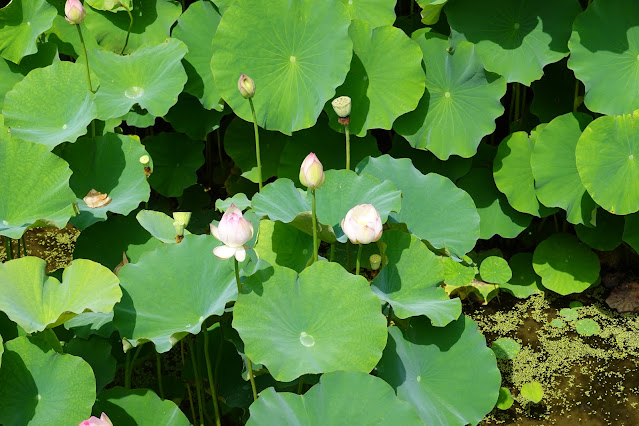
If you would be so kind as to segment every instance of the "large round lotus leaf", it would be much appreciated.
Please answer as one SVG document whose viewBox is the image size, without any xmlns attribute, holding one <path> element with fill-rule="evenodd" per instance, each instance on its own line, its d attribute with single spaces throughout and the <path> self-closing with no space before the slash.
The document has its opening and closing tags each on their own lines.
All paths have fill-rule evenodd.
<svg viewBox="0 0 639 426">
<path fill-rule="evenodd" d="M 449 257 L 440 257 L 439 259 L 443 267 L 444 278 L 446 286 L 461 287 L 469 285 L 475 277 L 477 270 L 471 265 L 469 265 L 465 262 L 457 261 Z"/>
<path fill-rule="evenodd" d="M 187 80 L 187 75 L 181 62 L 188 49 L 186 45 L 177 39 L 167 39 L 167 41 L 157 44 L 148 44 L 138 49 L 130 55 L 123 56 L 104 50 L 95 50 L 89 54 L 91 68 L 100 79 L 100 86 L 95 98 L 98 111 L 98 118 L 102 120 L 124 116 L 136 104 L 145 109 L 154 116 L 164 116 L 178 100 L 178 96 L 182 91 Z"/>
<path fill-rule="evenodd" d="M 20 238 L 26 229 L 31 226 L 55 225 L 59 228 L 64 227 L 70 217 L 75 214 L 72 204 L 76 199 L 68 184 L 71 173 L 66 162 L 53 154 L 43 145 L 18 140 L 12 137 L 5 140 L 0 139 L 0 199 L 0 234 L 15 239 Z"/>
<path fill-rule="evenodd" d="M 540 0 L 532 2 L 527 0 L 490 0 L 479 2 L 472 0 L 450 0 L 447 5 L 445 11 L 452 30 L 459 33 L 459 37 L 474 43 L 486 69 L 504 76 L 508 82 L 517 82 L 528 85 L 542 76 L 544 66 L 550 63 L 557 62 L 568 54 L 567 42 L 570 37 L 570 25 L 581 10 L 578 0 L 569 0 L 558 2 L 551 0 Z"/>
<path fill-rule="evenodd" d="M 372 291 L 384 302 L 388 302 L 393 307 L 395 315 L 401 319 L 413 316 L 426 315 L 435 326 L 443 326 L 458 318 L 461 313 L 461 303 L 458 298 L 450 299 L 443 289 L 438 285 L 444 281 L 443 266 L 436 256 L 415 236 L 401 232 L 392 230 L 384 232 L 381 241 L 387 245 L 384 254 L 388 257 L 388 261 L 371 283 Z"/>
<path fill-rule="evenodd" d="M 346 7 L 351 18 L 354 19 L 365 21 L 373 28 L 381 26 L 390 25 L 394 23 L 396 18 L 395 13 L 396 0 L 340 0 Z"/>
<path fill-rule="evenodd" d="M 222 118 L 229 110 L 225 112 L 221 112 L 214 110 L 208 110 L 204 108 L 197 98 L 186 93 L 181 93 L 177 102 L 164 117 L 176 131 L 187 134 L 191 139 L 198 140 L 206 140 L 208 134 L 219 128 L 220 122 Z"/>
<path fill-rule="evenodd" d="M 333 97 L 336 88 L 344 81 L 352 57 L 352 43 L 348 36 L 350 17 L 341 2 L 333 1 L 328 2 L 276 0 L 265 2 L 261 0 L 236 0 L 223 15 L 214 38 L 211 65 L 216 85 L 223 98 L 243 120 L 252 120 L 249 103 L 238 91 L 237 82 L 242 72 L 255 80 L 256 94 L 253 99 L 260 127 L 289 134 L 294 131 L 313 126 L 326 102 Z"/>
<path fill-rule="evenodd" d="M 499 288 L 505 290 L 518 298 L 526 298 L 534 294 L 541 292 L 541 283 L 540 278 L 535 272 L 533 268 L 533 253 L 517 253 L 510 258 L 509 265 L 512 271 L 512 277 L 509 282 L 500 284 Z"/>
<path fill-rule="evenodd" d="M 625 221 L 624 216 L 614 215 L 600 208 L 596 213 L 596 222 L 595 227 L 587 227 L 583 225 L 579 225 L 575 226 L 576 233 L 580 240 L 584 242 L 594 249 L 602 251 L 608 251 L 613 250 L 621 244 L 624 230 Z"/>
<path fill-rule="evenodd" d="M 86 0 L 86 3 L 90 5 L 93 9 L 115 12 L 122 11 L 131 10 L 132 6 L 132 0 Z"/>
<path fill-rule="evenodd" d="M 494 182 L 492 171 L 485 168 L 475 168 L 458 180 L 457 185 L 470 194 L 476 206 L 480 219 L 480 239 L 489 239 L 495 235 L 499 235 L 505 238 L 515 238 L 531 224 L 532 216 L 516 211 L 508 202 L 507 198 L 499 192 Z"/>
<path fill-rule="evenodd" d="M 378 367 L 378 376 L 390 384 L 397 392 L 398 397 L 411 403 L 416 409 L 423 423 L 430 425 L 453 425 L 478 424 L 497 402 L 501 379 L 494 352 L 486 346 L 486 342 L 473 320 L 462 315 L 459 319 L 442 328 L 432 326 L 427 319 L 421 317 L 412 319 L 409 326 L 405 331 L 393 326 L 389 328 L 389 341 Z"/>
<path fill-rule="evenodd" d="M 142 227 L 148 231 L 153 236 L 164 243 L 176 243 L 176 231 L 174 225 L 174 219 L 162 212 L 147 210 L 142 210 L 136 214 L 136 218 Z M 186 229 L 185 234 L 189 233 Z"/>
<path fill-rule="evenodd" d="M 177 407 L 173 401 L 160 399 L 154 392 L 148 389 L 127 389 L 120 387 L 114 387 L 100 393 L 93 408 L 93 415 L 99 417 L 102 412 L 106 413 L 114 425 L 123 426 L 156 425 L 187 426 L 191 424 L 181 410 Z"/>
<path fill-rule="evenodd" d="M 183 337 L 189 333 L 198 334 L 204 320 L 212 315 L 222 315 L 226 303 L 238 297 L 232 261 L 219 260 L 211 251 L 220 243 L 210 235 L 187 235 L 180 244 L 167 244 L 141 255 L 137 263 L 126 264 L 118 271 L 124 295 L 121 302 L 114 307 L 114 323 L 122 338 L 129 340 L 134 347 L 147 341 L 153 342 L 158 352 L 166 352 Z"/>
<path fill-rule="evenodd" d="M 253 209 L 258 216 L 267 216 L 274 221 L 281 221 L 285 223 L 291 223 L 300 212 L 311 211 L 311 201 L 306 191 L 301 190 L 295 187 L 292 181 L 288 179 L 277 179 L 277 180 L 265 186 L 262 191 L 254 196 L 251 204 Z"/>
<path fill-rule="evenodd" d="M 625 216 L 625 222 L 623 234 L 623 241 L 627 243 L 637 252 L 639 252 L 639 213 Z"/>
<path fill-rule="evenodd" d="M 512 271 L 508 263 L 503 257 L 497 256 L 490 256 L 482 260 L 479 271 L 482 280 L 488 283 L 500 284 L 507 283 L 512 277 Z"/>
<path fill-rule="evenodd" d="M 116 360 L 111 353 L 112 347 L 110 342 L 106 339 L 95 336 L 87 340 L 75 337 L 68 342 L 64 348 L 65 353 L 81 357 L 91 366 L 95 375 L 97 392 L 101 391 L 105 386 L 112 382 L 115 376 L 116 368 Z"/>
<path fill-rule="evenodd" d="M 76 259 L 64 271 L 61 284 L 55 277 L 45 275 L 46 260 L 29 256 L 10 261 L 0 265 L 0 309 L 28 333 L 39 331 L 59 325 L 78 314 L 87 311 L 107 313 L 113 309 L 114 304 L 120 300 L 122 293 L 118 285 L 118 278 L 107 268 L 95 262 L 84 259 Z"/>
<path fill-rule="evenodd" d="M 189 50 L 183 59 L 189 79 L 185 87 L 185 91 L 197 97 L 206 109 L 215 109 L 221 111 L 224 105 L 220 103 L 221 97 L 216 87 L 211 69 L 212 41 L 221 17 L 213 4 L 207 1 L 198 1 L 191 4 L 188 8 L 180 17 L 177 24 L 172 32 L 172 36 L 184 42 Z"/>
<path fill-rule="evenodd" d="M 183 194 L 184 189 L 195 184 L 197 180 L 196 172 L 204 163 L 204 157 L 203 153 L 204 145 L 201 141 L 194 141 L 183 135 L 176 133 L 162 133 L 155 136 L 151 136 L 144 139 L 145 147 L 153 159 L 153 172 L 149 178 L 149 182 L 154 190 L 167 197 L 177 197 Z"/>
<path fill-rule="evenodd" d="M 620 116 L 603 116 L 590 123 L 579 139 L 576 149 L 576 162 L 579 175 L 589 194 L 596 203 L 613 214 L 622 215 L 633 213 L 639 211 L 639 110 L 634 113 Z"/>
<path fill-rule="evenodd" d="M 583 93 L 583 89 L 574 77 L 574 73 L 567 66 L 567 60 L 564 59 L 556 63 L 550 64 L 544 68 L 544 74 L 541 79 L 534 82 L 530 86 L 534 95 L 529 105 L 530 112 L 539 118 L 541 122 L 547 123 L 551 121 L 556 117 L 573 111 L 575 99 L 575 85 L 579 84 L 581 93 Z"/>
<path fill-rule="evenodd" d="M 313 253 L 313 240 L 310 235 L 299 230 L 292 225 L 279 222 L 275 222 L 265 219 L 260 222 L 257 241 L 254 248 L 259 258 L 266 261 L 272 265 L 284 266 L 300 272 L 304 269 Z"/>
<path fill-rule="evenodd" d="M 2 113 L 5 119 L 5 125 L 10 128 L 13 135 L 21 139 L 43 144 L 50 149 L 66 141 L 73 142 L 80 136 L 86 134 L 88 125 L 96 116 L 95 94 L 89 92 L 85 64 L 64 61 L 54 63 L 50 66 L 33 70 L 5 96 Z M 93 81 L 95 87 L 97 82 Z"/>
<path fill-rule="evenodd" d="M 452 154 L 467 158 L 472 157 L 476 152 L 481 139 L 495 130 L 495 119 L 502 115 L 504 110 L 500 100 L 506 92 L 506 83 L 503 78 L 486 72 L 472 44 L 468 43 L 461 43 L 455 47 L 454 51 L 449 49 L 449 42 L 445 37 L 434 33 L 419 31 L 413 37 L 421 47 L 423 53 L 426 72 L 426 92 L 415 110 L 398 119 L 394 126 L 395 130 L 409 141 L 413 147 L 429 150 L 439 158 L 445 160 Z"/>
<path fill-rule="evenodd" d="M 111 133 L 95 138 L 83 137 L 76 143 L 65 146 L 60 156 L 68 162 L 73 172 L 70 182 L 71 187 L 77 196 L 77 202 L 80 212 L 79 216 L 72 218 L 71 222 L 78 228 L 83 229 L 98 221 L 106 220 L 107 212 L 111 212 L 126 215 L 138 207 L 140 202 L 149 200 L 150 190 L 144 171 L 144 166 L 139 162 L 140 157 L 147 154 L 138 137 Z M 111 202 L 104 207 L 90 208 L 83 199 L 92 189 L 106 194 L 111 198 Z"/>
<path fill-rule="evenodd" d="M 390 180 L 403 194 L 401 211 L 390 215 L 391 219 L 406 224 L 410 232 L 421 239 L 425 239 L 436 248 L 445 248 L 457 256 L 462 256 L 474 247 L 479 236 L 479 226 L 480 218 L 472 198 L 464 191 L 458 188 L 447 178 L 431 173 L 425 176 L 414 167 L 409 159 L 396 159 L 386 155 L 377 158 L 371 158 L 359 164 L 357 168 L 359 173 L 372 175 L 381 180 Z"/>
<path fill-rule="evenodd" d="M 577 170 L 575 153 L 577 142 L 588 124 L 592 119 L 590 115 L 579 113 L 568 113 L 552 120 L 536 139 L 530 160 L 535 183 L 535 190 L 537 198 L 545 205 L 549 207 L 560 207 L 567 211 L 567 220 L 574 224 L 590 224 L 594 219 L 593 215 L 597 206 L 593 201 L 582 183 Z"/>
<path fill-rule="evenodd" d="M 330 372 L 340 370 L 370 372 L 379 360 L 387 339 L 386 320 L 382 314 L 380 302 L 370 289 L 365 278 L 347 273 L 338 263 L 316 262 L 298 275 L 290 269 L 277 266 L 263 270 L 247 279 L 234 309 L 233 327 L 237 330 L 245 344 L 246 353 L 253 362 L 264 364 L 277 381 L 290 381 L 304 374 Z M 329 309 L 332 315 L 325 315 Z"/>
<path fill-rule="evenodd" d="M 79 423 L 90 416 L 92 406 L 95 400 L 96 383 L 91 366 L 79 357 L 58 353 L 38 342 L 31 343 L 31 338 L 24 336 L 7 342 L 0 374 L 0 422 L 4 425 L 66 425 Z"/>
<path fill-rule="evenodd" d="M 149 43 L 155 44 L 163 42 L 169 37 L 171 28 L 181 14 L 182 9 L 179 3 L 171 0 L 132 0 L 132 6 L 133 24 L 127 45 L 124 53 L 129 55 L 144 44 Z M 89 33 L 93 35 L 101 47 L 119 54 L 124 47 L 130 23 L 129 15 L 125 12 L 114 13 L 107 11 L 94 10 L 90 7 L 86 7 L 87 14 L 84 21 Z M 90 38 L 88 34 L 84 38 Z"/>
<path fill-rule="evenodd" d="M 420 419 L 411 405 L 397 398 L 393 389 L 385 382 L 377 377 L 359 372 L 339 371 L 322 375 L 319 382 L 303 395 L 298 395 L 291 393 L 278 393 L 271 387 L 262 392 L 256 402 L 251 405 L 248 426 L 283 424 L 305 426 L 340 425 L 397 425 L 408 426 L 421 425 Z"/>
<path fill-rule="evenodd" d="M 345 95 L 351 97 L 352 101 L 349 129 L 353 134 L 364 136 L 368 129 L 390 129 L 393 123 L 399 116 L 415 109 L 423 93 L 426 79 L 422 67 L 422 53 L 418 45 L 401 30 L 390 25 L 374 29 L 365 21 L 356 20 L 350 25 L 349 34 L 353 44 L 354 54 L 349 72 L 344 83 L 336 92 L 337 96 Z M 334 126 L 343 127 L 337 124 L 337 116 L 329 102 L 325 108 Z"/>
<path fill-rule="evenodd" d="M 56 15 L 56 9 L 45 0 L 23 0 L 21 1 L 10 1 L 8 5 L 0 9 L 0 56 L 9 60 L 15 63 L 19 63 L 24 56 L 32 54 L 37 51 L 36 41 L 39 35 L 50 28 L 51 28 L 53 20 Z"/>
<path fill-rule="evenodd" d="M 639 108 L 639 95 L 636 88 L 639 83 L 639 22 L 637 18 L 636 2 L 632 0 L 610 0 L 589 5 L 588 9 L 577 17 L 574 22 L 572 36 L 569 43 L 571 54 L 567 65 L 575 72 L 575 76 L 584 83 L 586 89 L 584 103 L 590 110 L 605 114 L 619 114 L 630 113 Z"/>
<path fill-rule="evenodd" d="M 535 271 L 542 279 L 543 286 L 562 295 L 582 292 L 596 282 L 599 277 L 600 265 L 598 256 L 571 234 L 560 233 L 553 235 L 540 243 L 535 250 L 533 257 L 533 266 Z"/>
</svg>

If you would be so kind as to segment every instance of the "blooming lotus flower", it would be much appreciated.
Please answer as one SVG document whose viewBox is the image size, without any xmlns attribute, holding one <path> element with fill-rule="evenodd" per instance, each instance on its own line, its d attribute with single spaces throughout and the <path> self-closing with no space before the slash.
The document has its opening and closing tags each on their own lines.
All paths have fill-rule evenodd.
<svg viewBox="0 0 639 426">
<path fill-rule="evenodd" d="M 86 12 L 82 4 L 79 0 L 67 0 L 65 6 L 65 18 L 69 23 L 74 24 L 78 24 L 82 23 L 85 16 Z"/>
<path fill-rule="evenodd" d="M 300 170 L 299 179 L 302 184 L 307 187 L 313 189 L 317 188 L 323 184 L 325 179 L 325 176 L 322 164 L 314 153 L 310 153 L 305 159 L 301 165 Z"/>
<path fill-rule="evenodd" d="M 351 112 L 351 98 L 347 96 L 341 96 L 334 99 L 331 103 L 334 110 L 337 115 L 341 118 L 345 118 L 349 116 Z"/>
<path fill-rule="evenodd" d="M 211 224 L 210 227 L 213 236 L 225 244 L 213 249 L 214 255 L 221 259 L 227 259 L 233 257 L 239 262 L 245 261 L 246 256 L 246 252 L 244 244 L 252 238 L 254 232 L 252 223 L 243 218 L 242 211 L 232 203 L 224 214 L 217 227 Z"/>
<path fill-rule="evenodd" d="M 241 95 L 246 99 L 253 98 L 255 94 L 255 90 L 256 90 L 254 81 L 251 78 L 244 74 L 241 74 L 238 81 L 238 89 Z"/>
<path fill-rule="evenodd" d="M 381 238 L 383 226 L 379 214 L 373 205 L 369 204 L 360 204 L 350 209 L 341 223 L 342 230 L 353 244 L 366 244 L 377 241 Z"/>
<path fill-rule="evenodd" d="M 88 419 L 83 421 L 79 423 L 79 426 L 113 426 L 112 422 L 110 420 L 107 415 L 103 412 L 100 418 L 93 416 Z"/>
</svg>

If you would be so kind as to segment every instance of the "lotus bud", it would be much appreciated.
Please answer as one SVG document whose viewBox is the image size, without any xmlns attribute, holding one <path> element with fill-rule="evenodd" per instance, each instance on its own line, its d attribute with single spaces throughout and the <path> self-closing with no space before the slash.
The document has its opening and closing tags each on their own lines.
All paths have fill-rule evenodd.
<svg viewBox="0 0 639 426">
<path fill-rule="evenodd" d="M 113 426 L 113 424 L 108 417 L 103 411 L 100 418 L 93 416 L 88 419 L 83 421 L 79 423 L 79 426 Z"/>
<path fill-rule="evenodd" d="M 369 259 L 371 267 L 371 269 L 375 271 L 379 269 L 381 265 L 382 259 L 381 255 L 377 254 L 372 254 Z"/>
<path fill-rule="evenodd" d="M 256 88 L 253 79 L 242 73 L 238 81 L 238 89 L 240 93 L 245 99 L 249 99 L 254 97 Z"/>
<path fill-rule="evenodd" d="M 224 213 L 217 227 L 212 224 L 210 226 L 211 232 L 215 238 L 224 243 L 224 245 L 214 248 L 213 252 L 215 256 L 221 259 L 227 259 L 233 257 L 239 262 L 245 261 L 246 256 L 246 252 L 244 244 L 253 237 L 253 226 L 251 222 L 243 218 L 242 211 L 233 204 Z"/>
<path fill-rule="evenodd" d="M 86 10 L 84 8 L 82 4 L 79 0 L 67 0 L 65 6 L 65 19 L 70 23 L 76 25 L 81 24 L 86 14 Z"/>
<path fill-rule="evenodd" d="M 310 153 L 304 160 L 300 168 L 299 179 L 302 184 L 307 187 L 313 189 L 320 187 L 324 182 L 325 176 L 322 164 L 314 153 Z"/>
<path fill-rule="evenodd" d="M 379 214 L 373 205 L 369 204 L 361 204 L 350 209 L 341 223 L 342 230 L 353 244 L 368 244 L 377 241 L 381 238 L 383 226 Z"/>
<path fill-rule="evenodd" d="M 347 96 L 341 96 L 334 99 L 331 104 L 336 114 L 341 118 L 345 118 L 350 116 L 351 110 L 351 98 Z"/>
</svg>

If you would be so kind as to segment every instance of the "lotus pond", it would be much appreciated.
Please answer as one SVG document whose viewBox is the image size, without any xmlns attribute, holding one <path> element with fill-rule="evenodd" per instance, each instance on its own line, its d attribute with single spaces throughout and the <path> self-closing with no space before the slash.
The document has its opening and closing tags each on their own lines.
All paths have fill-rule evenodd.
<svg viewBox="0 0 639 426">
<path fill-rule="evenodd" d="M 0 425 L 294 425 L 639 424 L 639 10 L 633 0 L 4 0 L 0 6 Z"/>
</svg>

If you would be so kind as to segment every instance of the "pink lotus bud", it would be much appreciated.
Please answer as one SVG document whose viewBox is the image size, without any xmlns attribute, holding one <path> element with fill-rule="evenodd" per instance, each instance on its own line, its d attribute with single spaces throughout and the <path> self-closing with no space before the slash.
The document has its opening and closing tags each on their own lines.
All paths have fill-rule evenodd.
<svg viewBox="0 0 639 426">
<path fill-rule="evenodd" d="M 324 182 L 325 176 L 322 164 L 314 153 L 310 153 L 304 160 L 300 168 L 299 179 L 302 184 L 307 187 L 313 189 L 320 187 Z"/>
<path fill-rule="evenodd" d="M 86 12 L 82 4 L 79 0 L 67 0 L 65 6 L 65 11 L 66 19 L 69 23 L 74 24 L 78 24 L 82 23 L 85 16 Z"/>
<path fill-rule="evenodd" d="M 83 421 L 79 423 L 79 426 L 113 426 L 112 422 L 110 420 L 107 415 L 103 412 L 100 418 L 93 416 L 88 419 Z"/>
<path fill-rule="evenodd" d="M 255 90 L 256 90 L 254 81 L 251 78 L 244 74 L 241 74 L 238 81 L 238 89 L 241 95 L 246 99 L 253 98 L 255 94 Z"/>
<path fill-rule="evenodd" d="M 212 235 L 226 245 L 216 247 L 213 251 L 216 257 L 223 259 L 227 259 L 235 256 L 236 260 L 240 262 L 244 261 L 246 256 L 246 252 L 244 244 L 253 237 L 253 226 L 251 222 L 243 218 L 242 211 L 232 203 L 221 219 L 218 228 L 211 223 L 210 227 Z"/>
<path fill-rule="evenodd" d="M 373 205 L 369 204 L 360 204 L 350 209 L 341 223 L 342 229 L 351 242 L 355 244 L 366 244 L 377 241 L 381 238 L 382 232 L 382 223 L 379 214 Z"/>
</svg>

